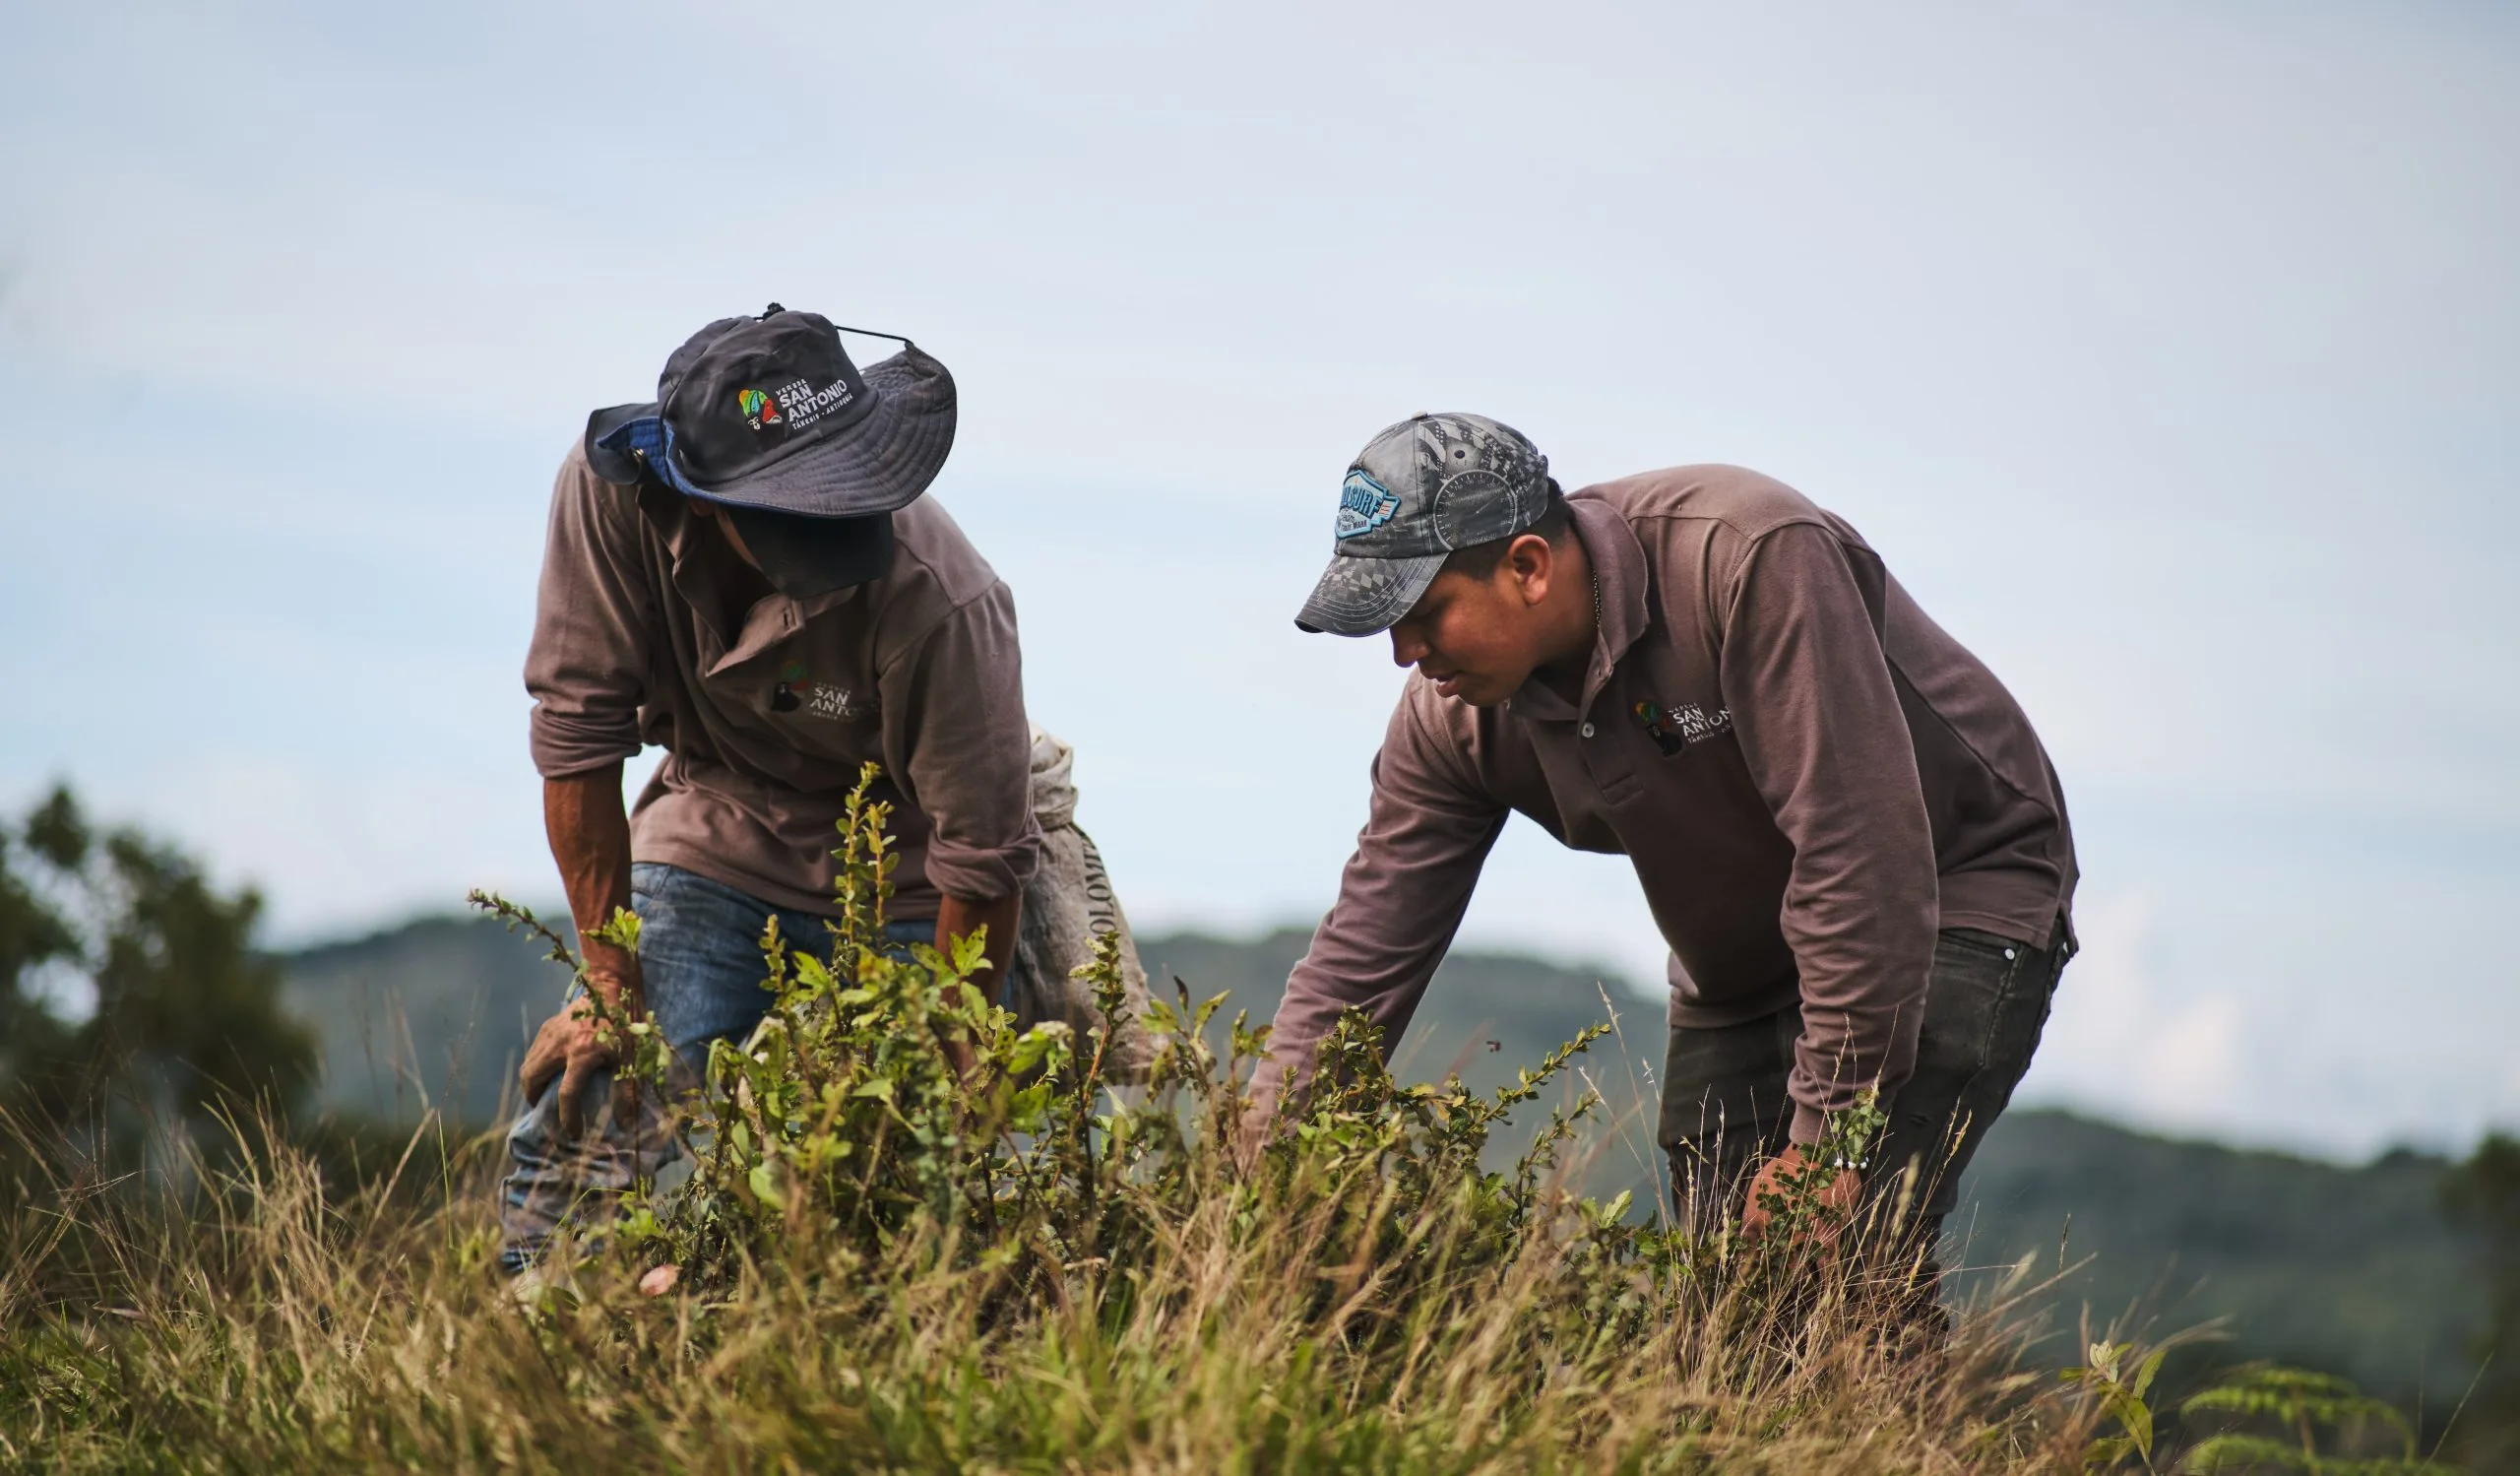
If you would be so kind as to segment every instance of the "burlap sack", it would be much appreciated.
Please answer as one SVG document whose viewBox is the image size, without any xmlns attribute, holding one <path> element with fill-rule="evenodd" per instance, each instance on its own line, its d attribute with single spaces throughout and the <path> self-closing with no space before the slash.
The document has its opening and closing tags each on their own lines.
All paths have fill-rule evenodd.
<svg viewBox="0 0 2520 1476">
<path fill-rule="evenodd" d="M 1156 1044 L 1144 1027 L 1147 998 L 1146 978 L 1124 914 L 1095 843 L 1075 822 L 1078 795 L 1072 778 L 1073 750 L 1059 739 L 1035 727 L 1032 756 L 1033 802 L 1044 842 L 1040 866 L 1024 887 L 1011 1005 L 1024 1027 L 1056 1019 L 1075 1030 L 1080 1059 L 1092 1052 L 1090 1032 L 1104 1023 L 1091 986 L 1074 974 L 1091 962 L 1094 937 L 1117 934 L 1128 1016 L 1116 1038 L 1104 1049 L 1105 1078 L 1117 1081 L 1141 1080 L 1152 1059 Z"/>
</svg>

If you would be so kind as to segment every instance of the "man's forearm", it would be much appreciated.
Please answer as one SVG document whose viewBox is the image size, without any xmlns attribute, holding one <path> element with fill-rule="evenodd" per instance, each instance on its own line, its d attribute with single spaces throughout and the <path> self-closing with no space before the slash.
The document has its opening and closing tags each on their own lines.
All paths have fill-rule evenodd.
<svg viewBox="0 0 2520 1476">
<path fill-rule="evenodd" d="M 972 981 L 984 994 L 1006 1004 L 1005 982 L 1014 957 L 1020 918 L 1020 893 L 1012 893 L 1002 898 L 986 900 L 960 899 L 950 894 L 941 895 L 935 942 L 936 949 L 950 957 L 955 941 L 984 929 L 982 972 Z M 968 1078 L 977 1062 L 969 1043 L 948 1033 L 942 1043 L 955 1068 Z"/>
<path fill-rule="evenodd" d="M 543 783 L 545 831 L 580 935 L 588 972 L 596 987 L 615 1001 L 623 981 L 636 981 L 635 959 L 591 934 L 631 904 L 631 851 L 628 822 L 621 799 L 622 767 L 617 762 L 602 769 Z"/>
<path fill-rule="evenodd" d="M 935 943 L 939 951 L 950 956 L 953 942 L 985 928 L 983 972 L 975 981 L 984 994 L 1003 1000 L 1005 985 L 1014 960 L 1020 918 L 1020 893 L 1011 893 L 1002 898 L 983 900 L 961 899 L 948 894 L 941 897 Z"/>
</svg>

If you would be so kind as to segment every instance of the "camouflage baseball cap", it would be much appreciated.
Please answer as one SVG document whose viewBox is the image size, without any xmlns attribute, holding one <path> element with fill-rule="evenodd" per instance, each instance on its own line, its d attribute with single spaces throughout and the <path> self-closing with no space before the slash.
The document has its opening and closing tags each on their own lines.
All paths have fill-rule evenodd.
<svg viewBox="0 0 2520 1476">
<path fill-rule="evenodd" d="M 1303 630 L 1363 637 L 1390 628 L 1421 598 L 1453 550 L 1510 537 L 1531 527 L 1546 509 L 1550 484 L 1546 460 L 1523 434 L 1488 417 L 1466 414 L 1421 415 L 1388 427 L 1369 441 L 1345 474 L 1335 527 L 1333 559 L 1294 622 Z"/>
</svg>

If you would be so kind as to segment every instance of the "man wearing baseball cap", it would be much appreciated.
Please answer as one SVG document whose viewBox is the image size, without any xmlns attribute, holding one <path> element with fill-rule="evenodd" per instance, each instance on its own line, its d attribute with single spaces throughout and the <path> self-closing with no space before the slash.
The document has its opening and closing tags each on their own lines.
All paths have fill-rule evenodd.
<svg viewBox="0 0 2520 1476">
<path fill-rule="evenodd" d="M 1702 1235 L 1739 1215 L 1754 1235 L 1765 1225 L 1764 1192 L 1865 1091 L 1876 1091 L 1890 1123 L 1869 1157 L 1827 1183 L 1832 1203 L 1886 1208 L 1929 1250 L 1968 1158 L 2028 1065 L 2071 943 L 2075 860 L 2059 785 L 2029 720 L 1989 671 L 1924 614 L 1854 528 L 1774 480 L 1732 466 L 1680 466 L 1562 493 L 1529 439 L 1479 415 L 1429 415 L 1388 427 L 1360 452 L 1342 481 L 1331 563 L 1296 620 L 1304 630 L 1388 636 L 1410 675 L 1373 767 L 1370 814 L 1332 909 L 1292 976 L 1259 1087 L 1264 1103 L 1310 1072 L 1317 1042 L 1345 1008 L 1365 1008 L 1397 1042 L 1459 925 L 1484 858 L 1511 812 L 1526 814 L 1570 848 L 1629 856 L 1671 954 L 1670 1034 L 1659 1127 L 1684 1217 Z"/>
<path fill-rule="evenodd" d="M 666 360 L 655 402 L 598 411 L 558 472 L 526 676 L 547 834 L 582 936 L 590 986 L 617 1002 L 654 1011 L 665 1039 L 696 1068 L 712 1040 L 747 1034 L 768 1004 L 759 940 L 770 918 L 801 945 L 821 941 L 833 904 L 835 825 L 864 762 L 880 763 L 897 845 L 895 939 L 947 942 L 985 928 L 986 986 L 1004 981 L 1016 946 L 1019 897 L 1039 852 L 1015 613 L 1010 593 L 927 489 L 942 468 L 956 432 L 956 387 L 942 364 L 911 343 L 860 372 L 829 319 L 772 305 L 763 315 L 711 322 Z M 654 1119 L 613 1100 L 613 1048 L 579 1008 L 544 1021 L 522 1065 L 528 1110 L 513 1128 L 502 1209 L 505 1265 L 524 1269 L 580 1197 L 620 1190 L 671 1153 Z M 667 751 L 630 813 L 622 808 L 622 763 L 650 743 Z M 586 935 L 625 906 L 643 920 L 636 957 Z"/>
</svg>

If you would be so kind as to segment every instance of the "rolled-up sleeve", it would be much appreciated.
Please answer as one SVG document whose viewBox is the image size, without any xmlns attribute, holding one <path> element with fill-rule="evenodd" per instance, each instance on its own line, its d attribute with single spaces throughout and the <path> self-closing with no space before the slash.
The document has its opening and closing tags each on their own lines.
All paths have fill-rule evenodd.
<svg viewBox="0 0 2520 1476">
<path fill-rule="evenodd" d="M 1385 1055 L 1396 1048 L 1461 922 L 1486 856 L 1505 823 L 1509 808 L 1483 790 L 1449 738 L 1429 731 L 1419 704 L 1436 701 L 1414 676 L 1389 722 L 1384 742 L 1373 762 L 1369 817 L 1342 878 L 1339 896 L 1290 979 L 1254 1094 L 1272 1100 L 1283 1084 L 1298 1087 L 1310 1076 L 1318 1044 L 1346 1009 L 1362 1008 L 1382 1029 Z"/>
<path fill-rule="evenodd" d="M 611 485 L 594 475 L 580 452 L 572 452 L 560 469 L 552 497 L 535 624 L 525 670 L 526 686 L 535 703 L 530 722 L 531 750 L 536 767 L 546 780 L 572 777 L 634 756 L 640 751 L 639 709 L 646 696 L 657 625 L 654 602 L 641 563 L 640 514 L 633 489 Z"/>
<path fill-rule="evenodd" d="M 1791 1136 L 1804 1144 L 1818 1139 L 1829 1115 L 1846 1110 L 1867 1088 L 1893 1093 L 1913 1070 L 1937 924 L 1938 886 L 1930 830 L 1912 740 L 1880 641 L 1879 571 L 1820 527 L 1792 524 L 1751 545 L 1736 567 L 1721 649 L 1723 688 L 1748 768 L 1795 853 L 1779 924 L 1796 962 L 1803 1024 L 1787 1089 L 1796 1106 Z"/>
<path fill-rule="evenodd" d="M 886 769 L 906 778 L 905 792 L 932 826 L 925 859 L 926 877 L 943 894 L 967 901 L 994 900 L 1017 892 L 1038 866 L 1041 836 L 1031 803 L 1031 736 L 1023 698 L 1020 650 L 1012 593 L 1000 582 L 953 610 L 877 673 L 885 723 Z"/>
</svg>

